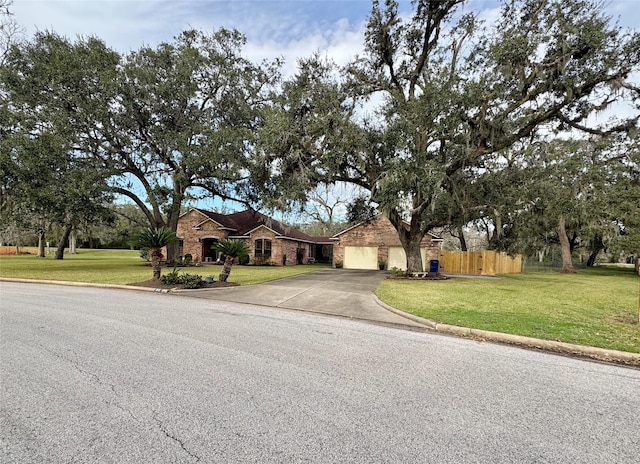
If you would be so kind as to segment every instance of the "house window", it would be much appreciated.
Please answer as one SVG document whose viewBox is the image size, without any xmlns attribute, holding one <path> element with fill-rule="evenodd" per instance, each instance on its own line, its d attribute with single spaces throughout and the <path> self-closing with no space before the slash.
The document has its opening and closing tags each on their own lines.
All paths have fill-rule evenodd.
<svg viewBox="0 0 640 464">
<path fill-rule="evenodd" d="M 255 258 L 270 258 L 272 253 L 272 241 L 268 239 L 255 239 Z"/>
</svg>

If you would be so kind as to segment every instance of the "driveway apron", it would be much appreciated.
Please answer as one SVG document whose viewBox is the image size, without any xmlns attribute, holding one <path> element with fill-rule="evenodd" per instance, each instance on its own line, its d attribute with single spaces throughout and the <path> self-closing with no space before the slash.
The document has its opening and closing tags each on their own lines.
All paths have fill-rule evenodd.
<svg viewBox="0 0 640 464">
<path fill-rule="evenodd" d="M 256 285 L 189 291 L 188 296 L 200 298 L 306 311 L 380 322 L 419 327 L 425 327 L 382 307 L 373 293 L 382 280 L 386 277 L 386 273 L 377 271 L 334 269 L 324 269 L 316 272 L 304 274 Z"/>
</svg>

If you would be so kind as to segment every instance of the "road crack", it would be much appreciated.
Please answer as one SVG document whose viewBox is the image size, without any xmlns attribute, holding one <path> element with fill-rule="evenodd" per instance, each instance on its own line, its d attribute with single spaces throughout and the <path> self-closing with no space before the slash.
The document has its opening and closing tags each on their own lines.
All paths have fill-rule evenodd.
<svg viewBox="0 0 640 464">
<path fill-rule="evenodd" d="M 71 365 L 72 367 L 85 376 L 90 378 L 96 383 L 100 385 L 107 386 L 113 391 L 115 392 L 115 385 L 107 383 L 101 380 L 101 378 L 96 374 L 87 370 L 81 366 L 77 359 L 77 354 L 71 350 L 71 353 L 75 355 L 76 359 L 73 359 L 60 353 L 56 352 L 41 345 L 38 346 L 44 351 L 61 360 L 65 361 Z"/>
<path fill-rule="evenodd" d="M 111 394 L 107 392 L 105 394 L 106 398 L 104 398 L 105 403 L 110 406 L 115 407 L 127 414 L 137 423 L 141 423 L 140 419 L 128 408 L 124 406 L 117 400 L 119 395 L 116 389 L 116 385 L 105 381 L 101 377 L 94 373 L 89 371 L 79 363 L 77 354 L 73 351 L 70 352 L 77 358 L 73 359 L 69 356 L 56 352 L 41 345 L 39 345 L 40 349 L 59 359 L 68 363 L 75 369 L 94 383 L 109 390 Z M 112 395 L 114 398 L 107 398 Z"/>
<path fill-rule="evenodd" d="M 179 444 L 183 451 L 196 460 L 195 462 L 200 462 L 201 458 L 197 455 L 192 452 L 188 449 L 183 441 L 178 437 L 174 435 L 169 432 L 164 424 L 157 416 L 157 412 L 154 410 L 152 410 L 152 416 L 153 420 L 157 423 L 158 427 L 163 434 L 168 438 L 174 441 Z"/>
</svg>

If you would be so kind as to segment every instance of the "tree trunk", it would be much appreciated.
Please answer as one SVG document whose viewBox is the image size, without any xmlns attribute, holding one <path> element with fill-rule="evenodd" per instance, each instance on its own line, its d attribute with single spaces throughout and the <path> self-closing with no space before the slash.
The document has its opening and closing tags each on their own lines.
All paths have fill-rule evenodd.
<svg viewBox="0 0 640 464">
<path fill-rule="evenodd" d="M 159 280 L 161 275 L 161 271 L 162 249 L 160 248 L 153 248 L 150 252 L 151 260 L 152 262 L 153 280 Z"/>
<path fill-rule="evenodd" d="M 594 267 L 596 259 L 598 255 L 605 247 L 603 241 L 601 237 L 597 236 L 594 239 L 592 243 L 591 252 L 588 258 L 587 263 L 587 267 Z"/>
<path fill-rule="evenodd" d="M 177 180 L 176 174 L 172 177 L 174 182 L 172 203 L 168 213 L 166 226 L 173 232 L 177 232 L 177 226 L 180 215 L 180 210 L 184 196 L 184 193 L 188 185 L 184 185 L 184 181 Z M 166 245 L 167 256 L 166 258 L 168 263 L 173 264 L 178 260 L 179 252 L 179 242 L 173 242 Z"/>
<path fill-rule="evenodd" d="M 407 272 L 423 272 L 424 270 L 421 253 L 420 244 L 421 238 L 417 241 L 415 237 L 409 241 L 405 247 L 405 251 L 407 258 Z"/>
<path fill-rule="evenodd" d="M 231 269 L 233 262 L 235 258 L 230 256 L 226 256 L 224 264 L 222 269 L 219 275 L 218 280 L 222 282 L 226 282 L 231 271 Z"/>
<path fill-rule="evenodd" d="M 537 255 L 538 253 L 538 262 L 542 263 L 544 261 L 544 257 L 546 254 L 546 248 L 542 250 L 538 250 Z"/>
<path fill-rule="evenodd" d="M 561 215 L 558 226 L 557 232 L 561 247 L 562 259 L 562 268 L 561 272 L 566 273 L 574 273 L 575 271 L 572 264 L 572 256 L 570 244 L 566 231 L 565 220 Z"/>
<path fill-rule="evenodd" d="M 458 225 L 458 238 L 460 242 L 460 245 L 461 251 L 465 252 L 468 251 L 468 248 L 464 234 L 463 227 L 461 224 L 459 227 Z"/>
<path fill-rule="evenodd" d="M 69 253 L 72 254 L 76 254 L 77 252 L 77 231 L 75 227 L 73 227 L 69 238 Z"/>
<path fill-rule="evenodd" d="M 167 262 L 171 264 L 175 263 L 179 254 L 179 245 L 177 242 L 173 242 L 166 245 L 167 255 Z"/>
<path fill-rule="evenodd" d="M 37 256 L 40 257 L 44 258 L 45 256 L 45 235 L 43 230 L 38 230 L 38 251 Z"/>
<path fill-rule="evenodd" d="M 490 236 L 488 244 L 488 249 L 498 249 L 498 244 L 502 235 L 502 223 L 501 216 L 500 212 L 494 209 L 494 228 Z"/>
<path fill-rule="evenodd" d="M 72 225 L 66 225 L 65 228 L 63 235 L 60 241 L 57 249 L 55 253 L 54 259 L 58 259 L 60 260 L 64 258 L 64 249 L 66 246 L 72 229 Z"/>
<path fill-rule="evenodd" d="M 420 220 L 416 217 L 412 217 L 411 223 L 408 228 L 399 213 L 394 208 L 387 213 L 387 217 L 395 228 L 406 255 L 407 261 L 407 272 L 422 272 L 424 271 L 420 247 L 420 243 L 425 235 L 421 232 L 420 225 Z"/>
</svg>

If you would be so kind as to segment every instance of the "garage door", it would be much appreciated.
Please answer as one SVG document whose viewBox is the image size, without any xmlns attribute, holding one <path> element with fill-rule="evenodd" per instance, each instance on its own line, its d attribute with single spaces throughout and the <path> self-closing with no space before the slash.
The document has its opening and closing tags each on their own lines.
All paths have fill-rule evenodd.
<svg viewBox="0 0 640 464">
<path fill-rule="evenodd" d="M 402 270 L 406 270 L 407 266 L 406 254 L 402 247 L 389 247 L 388 259 L 387 268 L 390 269 L 394 267 Z"/>
<path fill-rule="evenodd" d="M 407 269 L 407 263 L 405 251 L 402 247 L 390 247 L 389 250 L 387 268 L 390 269 L 393 267 L 397 267 L 398 269 L 405 270 Z M 421 248 L 421 254 L 423 265 L 423 270 L 428 270 L 427 265 L 426 258 L 427 248 Z"/>
<path fill-rule="evenodd" d="M 346 246 L 344 250 L 344 256 L 343 267 L 347 269 L 369 269 L 374 270 L 378 269 L 378 247 L 352 246 Z"/>
</svg>

